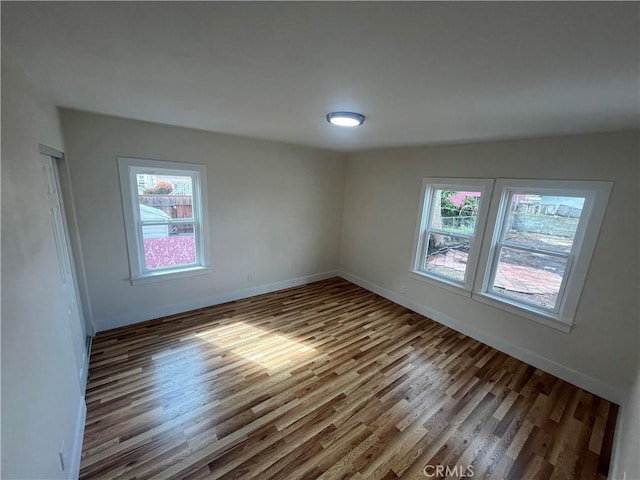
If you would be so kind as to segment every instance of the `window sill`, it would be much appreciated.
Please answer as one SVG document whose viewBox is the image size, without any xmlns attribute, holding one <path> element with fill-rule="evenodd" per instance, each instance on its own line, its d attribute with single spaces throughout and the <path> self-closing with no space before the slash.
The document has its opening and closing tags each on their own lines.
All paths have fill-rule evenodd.
<svg viewBox="0 0 640 480">
<path fill-rule="evenodd" d="M 487 293 L 477 293 L 473 292 L 472 298 L 480 302 L 525 318 L 555 329 L 567 333 L 571 332 L 572 324 L 562 320 L 557 316 L 513 303 L 509 302 L 505 298 Z"/>
<path fill-rule="evenodd" d="M 168 271 L 150 273 L 135 277 L 131 277 L 130 281 L 131 285 L 141 285 L 155 283 L 163 281 L 185 278 L 193 276 L 208 274 L 212 272 L 212 268 L 210 267 L 198 266 Z"/>
<path fill-rule="evenodd" d="M 471 292 L 460 285 L 456 283 L 448 281 L 439 277 L 432 276 L 418 271 L 411 271 L 410 276 L 418 280 L 435 286 L 452 292 L 467 297 L 471 297 Z"/>
</svg>

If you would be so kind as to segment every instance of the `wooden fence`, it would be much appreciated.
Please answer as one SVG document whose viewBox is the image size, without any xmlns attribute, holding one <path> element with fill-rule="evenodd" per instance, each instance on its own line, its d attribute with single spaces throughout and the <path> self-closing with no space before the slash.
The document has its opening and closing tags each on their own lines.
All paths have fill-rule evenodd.
<svg viewBox="0 0 640 480">
<path fill-rule="evenodd" d="M 193 200 L 193 196 L 191 196 L 147 194 L 145 195 L 139 195 L 139 199 L 140 203 L 161 210 L 169 215 L 173 218 L 190 218 L 193 214 L 193 208 L 192 204 Z"/>
</svg>

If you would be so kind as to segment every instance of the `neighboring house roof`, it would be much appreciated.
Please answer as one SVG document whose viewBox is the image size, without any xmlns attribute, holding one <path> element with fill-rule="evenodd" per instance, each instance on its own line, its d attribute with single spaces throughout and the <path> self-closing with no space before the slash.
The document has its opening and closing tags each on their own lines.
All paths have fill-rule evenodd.
<svg viewBox="0 0 640 480">
<path fill-rule="evenodd" d="M 141 220 L 153 221 L 154 220 L 164 220 L 171 219 L 171 216 L 159 209 L 145 205 L 141 204 L 140 209 Z"/>
</svg>

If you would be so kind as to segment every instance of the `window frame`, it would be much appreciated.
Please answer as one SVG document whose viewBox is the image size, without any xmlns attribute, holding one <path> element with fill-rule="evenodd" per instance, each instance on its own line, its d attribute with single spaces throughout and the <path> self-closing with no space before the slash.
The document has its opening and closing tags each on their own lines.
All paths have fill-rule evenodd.
<svg viewBox="0 0 640 480">
<path fill-rule="evenodd" d="M 480 260 L 478 274 L 472 296 L 479 301 L 517 314 L 521 316 L 566 332 L 571 330 L 597 240 L 603 221 L 613 183 L 605 181 L 508 179 L 497 179 L 494 188 L 491 211 L 487 220 L 487 231 Z M 499 258 L 500 245 L 507 222 L 511 196 L 514 191 L 537 193 L 543 192 L 555 196 L 579 196 L 585 199 L 580 219 L 566 266 L 557 301 L 554 309 L 545 309 L 528 302 L 503 294 L 492 291 Z M 547 254 L 546 250 L 540 252 Z"/>
<path fill-rule="evenodd" d="M 475 279 L 482 243 L 493 188 L 494 180 L 486 178 L 451 178 L 427 177 L 422 180 L 421 193 L 420 213 L 417 223 L 410 271 L 411 277 L 470 297 Z M 473 235 L 453 233 L 435 229 L 430 226 L 432 220 L 434 207 L 433 196 L 435 191 L 444 189 L 460 191 L 480 191 L 481 193 L 475 227 Z M 422 259 L 426 256 L 429 234 L 434 232 L 438 234 L 467 238 L 471 244 L 468 257 L 464 280 L 459 281 L 429 272 L 421 269 Z"/>
<path fill-rule="evenodd" d="M 198 164 L 125 157 L 118 157 L 118 165 L 130 272 L 130 281 L 132 285 L 142 284 L 209 273 L 211 271 L 209 241 L 207 182 L 206 165 Z M 185 176 L 191 177 L 193 202 L 192 218 L 167 221 L 145 221 L 141 220 L 137 178 L 138 174 Z M 196 261 L 192 264 L 173 266 L 157 269 L 146 269 L 142 227 L 152 225 L 175 225 L 177 224 L 194 224 L 194 229 Z"/>
</svg>

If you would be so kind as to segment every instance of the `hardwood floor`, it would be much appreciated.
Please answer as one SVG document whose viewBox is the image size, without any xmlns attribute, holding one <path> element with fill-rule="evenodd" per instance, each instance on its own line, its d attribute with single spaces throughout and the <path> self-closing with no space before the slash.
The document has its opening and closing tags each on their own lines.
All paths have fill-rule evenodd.
<svg viewBox="0 0 640 480">
<path fill-rule="evenodd" d="M 80 478 L 273 479 L 395 479 L 458 478 L 464 474 L 475 479 L 605 479 L 608 470 L 617 406 L 341 279 L 335 279 L 100 333 L 93 342 L 87 398 L 88 410 Z"/>
</svg>

